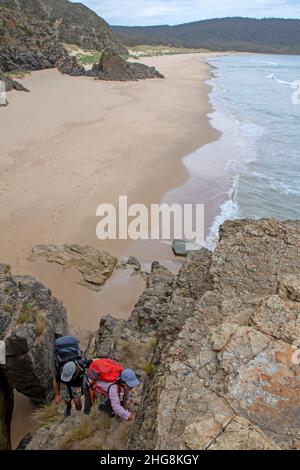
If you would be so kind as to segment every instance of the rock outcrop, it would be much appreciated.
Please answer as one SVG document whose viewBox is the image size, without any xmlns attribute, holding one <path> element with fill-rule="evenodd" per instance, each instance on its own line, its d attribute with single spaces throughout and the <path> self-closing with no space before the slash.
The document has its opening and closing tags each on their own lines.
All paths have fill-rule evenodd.
<svg viewBox="0 0 300 470">
<path fill-rule="evenodd" d="M 68 55 L 62 44 L 59 41 L 56 33 L 47 23 L 26 15 L 16 10 L 12 10 L 4 8 L 0 8 L 0 68 L 4 72 L 8 72 L 14 70 L 26 70 L 31 71 L 45 69 L 55 67 L 58 60 L 67 59 Z"/>
<path fill-rule="evenodd" d="M 87 75 L 100 80 L 109 81 L 135 81 L 143 79 L 158 78 L 164 78 L 164 76 L 157 71 L 154 67 L 149 67 L 140 63 L 131 63 L 126 61 L 113 50 L 105 50 L 101 56 L 99 63 L 94 65 Z"/>
<path fill-rule="evenodd" d="M 86 74 L 85 68 L 81 65 L 77 63 L 77 61 L 75 57 L 69 57 L 66 59 L 64 58 L 57 61 L 56 66 L 59 71 L 63 74 L 75 77 L 82 76 Z"/>
<path fill-rule="evenodd" d="M 99 250 L 88 246 L 83 247 L 78 244 L 60 246 L 52 245 L 40 245 L 33 248 L 32 253 L 31 260 L 35 260 L 39 258 L 43 258 L 50 262 L 56 263 L 67 268 L 74 267 L 79 271 L 82 277 L 81 284 L 93 290 L 97 291 L 101 290 L 101 287 L 105 284 L 106 280 L 110 278 L 117 264 L 118 260 L 114 257 L 105 252 Z"/>
<path fill-rule="evenodd" d="M 189 254 L 178 276 L 172 274 L 157 263 L 153 264 L 152 273 L 148 275 L 146 288 L 128 321 L 116 320 L 111 317 L 103 319 L 95 339 L 94 355 L 111 357 L 138 370 L 144 384 L 142 392 L 135 391 L 133 409 L 138 410 L 137 419 L 115 448 L 141 449 L 198 450 L 245 449 L 249 450 L 300 449 L 300 368 L 299 340 L 300 302 L 300 221 L 280 222 L 273 220 L 225 222 L 220 231 L 220 240 L 213 254 L 205 249 Z M 65 442 L 55 437 L 68 432 L 67 448 L 95 448 L 88 432 L 87 438 L 76 442 L 76 433 L 70 434 L 74 424 L 81 432 L 81 427 L 93 426 L 79 416 L 63 426 L 56 425 L 48 430 L 42 429 L 34 435 L 28 448 L 65 448 Z M 103 442 L 97 442 L 101 448 L 110 448 L 107 440 L 108 432 Z M 96 413 L 93 423 L 103 418 Z"/>
<path fill-rule="evenodd" d="M 88 357 L 109 357 L 120 362 L 125 367 L 130 367 L 135 369 L 143 381 L 155 372 L 151 361 L 156 342 L 156 335 L 157 323 L 164 318 L 168 301 L 173 291 L 175 277 L 166 269 L 155 262 L 152 267 L 152 272 L 148 275 L 146 288 L 140 299 L 129 320 L 115 319 L 109 316 L 101 320 L 99 329 L 95 336 L 93 348 L 89 347 Z M 64 448 L 73 449 L 125 449 L 129 427 L 126 423 L 121 425 L 119 421 L 107 419 L 95 409 L 91 418 L 86 418 L 81 415 L 75 415 L 65 423 L 61 423 L 59 415 L 56 423 L 49 428 L 44 426 L 27 440 L 27 449 L 34 450 L 46 449 L 51 450 Z M 134 391 L 132 398 L 132 409 L 138 411 L 141 399 L 141 389 Z M 80 442 L 76 441 L 76 430 L 80 431 L 83 427 L 86 433 Z M 75 437 L 72 438 L 72 430 L 75 430 Z"/>
<path fill-rule="evenodd" d="M 29 92 L 29 90 L 27 89 L 21 84 L 15 80 L 12 79 L 6 76 L 0 71 L 0 81 L 3 81 L 5 85 L 5 91 L 10 91 L 12 90 Z"/>
<path fill-rule="evenodd" d="M 0 265 L 0 339 L 5 341 L 6 347 L 6 365 L 3 370 L 10 387 L 16 389 L 37 403 L 45 402 L 51 395 L 52 383 L 54 369 L 54 341 L 58 336 L 65 335 L 68 331 L 66 312 L 62 304 L 52 296 L 51 291 L 33 278 L 28 276 L 12 276 L 8 265 Z"/>
<path fill-rule="evenodd" d="M 85 75 L 85 69 L 77 63 L 75 58 L 70 56 L 60 41 L 56 30 L 51 27 L 49 23 L 38 19 L 34 16 L 28 16 L 21 11 L 1 7 L 0 1 L 0 70 L 4 73 L 17 70 L 26 71 L 33 71 L 57 67 L 62 72 L 74 76 Z M 22 86 L 6 78 L 7 92 L 10 88 L 21 89 Z"/>
<path fill-rule="evenodd" d="M 85 49 L 95 49 L 101 51 L 108 47 L 113 49 L 117 52 L 122 54 L 126 52 L 125 48 L 117 38 L 107 23 L 93 11 L 86 6 L 80 3 L 73 3 L 67 0 L 0 0 L 0 4 L 13 9 L 17 9 L 29 15 L 33 15 L 40 20 L 47 21 L 56 32 L 61 42 L 78 45 Z"/>
<path fill-rule="evenodd" d="M 129 436 L 128 447 L 132 449 L 269 449 L 280 448 L 285 449 L 300 448 L 299 421 L 300 390 L 299 379 L 299 364 L 293 364 L 293 342 L 298 337 L 299 319 L 300 222 L 279 222 L 271 220 L 226 222 L 221 228 L 219 243 L 199 283 L 195 282 L 199 264 L 195 259 L 199 254 L 190 254 L 179 278 L 180 290 L 174 293 L 165 322 L 158 329 L 157 344 L 153 359 L 155 375 L 145 383 L 140 415 Z M 204 287 L 201 293 L 194 290 L 196 285 Z M 180 280 L 184 272 L 184 284 Z"/>
<path fill-rule="evenodd" d="M 7 99 L 6 96 L 6 92 L 13 90 L 29 92 L 30 91 L 23 86 L 23 85 L 16 81 L 4 75 L 0 69 L 0 107 L 2 106 L 6 106 L 9 104 Z"/>
</svg>

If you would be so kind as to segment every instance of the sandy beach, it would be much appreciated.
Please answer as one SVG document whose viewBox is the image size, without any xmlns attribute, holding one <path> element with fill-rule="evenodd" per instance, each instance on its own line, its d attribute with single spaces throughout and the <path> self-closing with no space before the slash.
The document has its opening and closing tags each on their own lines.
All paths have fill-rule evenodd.
<svg viewBox="0 0 300 470">
<path fill-rule="evenodd" d="M 67 309 L 70 323 L 94 330 L 98 327 L 100 317 L 109 314 L 124 318 L 128 317 L 144 287 L 144 279 L 118 269 L 99 294 L 78 285 L 79 274 L 45 262 L 32 263 L 28 260 L 32 247 L 38 244 L 55 244 L 72 243 L 89 244 L 119 257 L 134 255 L 148 268 L 153 260 L 159 260 L 172 269 L 177 269 L 181 261 L 175 260 L 170 245 L 151 241 L 118 241 L 100 242 L 96 237 L 96 208 L 101 203 L 117 204 L 119 195 L 127 195 L 129 203 L 159 203 L 171 194 L 171 201 L 181 202 L 190 191 L 189 180 L 193 183 L 192 201 L 206 204 L 206 233 L 221 203 L 226 197 L 224 162 L 218 154 L 211 155 L 206 144 L 219 141 L 220 133 L 211 126 L 208 116 L 212 111 L 208 99 L 210 70 L 202 53 L 142 59 L 146 64 L 155 66 L 166 76 L 165 80 L 149 80 L 131 83 L 119 83 L 101 82 L 85 77 L 74 78 L 62 75 L 55 70 L 35 72 L 21 81 L 32 92 L 28 93 L 8 93 L 9 106 L 0 112 L 1 145 L 0 154 L 0 214 L 1 234 L 0 261 L 10 265 L 14 274 L 31 274 L 52 289 L 55 296 L 62 300 Z M 184 165 L 183 159 L 200 148 L 205 149 L 196 188 L 188 165 Z M 16 424 L 17 418 L 12 422 L 12 441 L 17 443 L 24 430 Z M 14 412 L 16 417 L 26 409 L 23 398 L 19 396 Z M 28 430 L 32 426 L 28 420 Z"/>
<path fill-rule="evenodd" d="M 155 65 L 167 79 L 124 83 L 96 81 L 87 77 L 71 78 L 53 70 L 35 72 L 21 81 L 32 93 L 9 92 L 9 106 L 0 112 L 1 143 L 0 164 L 0 222 L 2 227 L 0 253 L 1 261 L 9 264 L 14 274 L 32 274 L 49 286 L 68 308 L 70 320 L 80 325 L 80 317 L 85 306 L 93 304 L 96 314 L 83 321 L 85 326 L 97 327 L 100 315 L 108 313 L 128 315 L 143 288 L 143 282 L 126 278 L 127 289 L 133 293 L 118 305 L 112 305 L 114 294 L 103 302 L 89 302 L 84 294 L 78 296 L 78 302 L 74 302 L 74 276 L 46 263 L 38 264 L 27 262 L 32 247 L 40 243 L 53 244 L 73 243 L 88 244 L 107 251 L 116 256 L 137 255 L 144 264 L 156 259 L 168 263 L 174 259 L 170 246 L 158 242 L 100 241 L 96 238 L 96 208 L 101 203 L 117 204 L 119 195 L 127 195 L 129 203 L 159 203 L 170 190 L 181 186 L 190 178 L 182 159 L 204 145 L 219 138 L 219 133 L 211 127 L 207 115 L 212 111 L 208 101 L 209 86 L 205 83 L 211 73 L 202 53 L 142 59 L 149 65 Z M 217 161 L 211 158 L 203 166 L 203 185 L 198 202 L 205 203 L 211 201 L 211 182 L 214 178 L 214 170 L 222 173 L 223 167 L 218 168 Z M 206 215 L 208 226 L 219 204 L 219 199 Z M 121 285 L 117 275 L 116 284 Z M 221 200 L 225 194 L 219 194 Z"/>
</svg>

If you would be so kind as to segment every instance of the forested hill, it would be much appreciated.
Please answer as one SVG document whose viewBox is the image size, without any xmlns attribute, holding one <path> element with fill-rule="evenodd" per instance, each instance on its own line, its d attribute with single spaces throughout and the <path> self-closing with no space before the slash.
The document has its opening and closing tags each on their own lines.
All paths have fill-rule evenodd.
<svg viewBox="0 0 300 470">
<path fill-rule="evenodd" d="M 258 19 L 242 18 L 237 17 L 235 18 L 224 18 L 207 20 L 173 26 L 128 27 L 118 26 L 111 27 L 117 34 L 122 42 L 128 46 L 133 46 L 142 44 L 161 45 L 168 45 L 177 47 L 194 48 L 203 48 L 215 51 L 225 51 L 232 50 L 246 52 L 278 53 L 287 54 L 300 54 L 300 20 L 296 19 L 292 20 L 280 19 Z"/>
</svg>

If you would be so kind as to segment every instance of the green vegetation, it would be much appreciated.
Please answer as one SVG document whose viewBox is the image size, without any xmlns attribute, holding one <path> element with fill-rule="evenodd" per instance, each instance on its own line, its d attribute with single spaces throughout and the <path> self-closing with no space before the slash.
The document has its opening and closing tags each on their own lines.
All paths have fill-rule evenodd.
<svg viewBox="0 0 300 470">
<path fill-rule="evenodd" d="M 71 56 L 75 56 L 79 64 L 84 66 L 86 65 L 90 65 L 97 64 L 99 61 L 101 56 L 101 52 L 98 51 L 93 49 L 84 49 L 74 44 L 69 44 L 65 43 L 64 46 L 67 51 Z"/>
<path fill-rule="evenodd" d="M 21 312 L 17 319 L 17 323 L 21 325 L 29 323 L 34 324 L 36 335 L 37 337 L 41 336 L 45 333 L 47 325 L 46 319 L 43 314 L 43 313 L 39 311 L 36 307 L 34 303 L 28 303 L 23 306 L 23 308 Z"/>
<path fill-rule="evenodd" d="M 23 310 L 17 319 L 17 323 L 23 325 L 21 324 L 29 323 L 29 322 L 31 318 L 30 312 L 24 311 Z"/>
<path fill-rule="evenodd" d="M 7 72 L 5 74 L 8 78 L 15 79 L 22 79 L 26 77 L 26 76 L 31 74 L 30 72 L 18 69 Z"/>
<path fill-rule="evenodd" d="M 32 303 L 28 303 L 24 306 L 24 310 L 27 311 L 32 311 L 34 307 L 34 304 Z"/>
<path fill-rule="evenodd" d="M 100 57 L 101 57 L 101 53 L 98 51 L 92 51 L 94 52 L 89 52 L 76 54 L 77 62 L 81 65 L 91 65 L 99 63 Z"/>
<path fill-rule="evenodd" d="M 146 365 L 145 369 L 145 373 L 149 376 L 151 377 L 154 376 L 155 372 L 155 367 L 153 363 L 151 362 L 150 362 Z"/>
<path fill-rule="evenodd" d="M 130 53 L 129 57 L 134 59 L 138 59 L 146 57 L 164 56 L 169 55 L 173 55 L 202 52 L 204 51 L 201 49 L 197 49 L 181 48 L 162 46 L 141 45 L 130 48 L 129 54 Z"/>
<path fill-rule="evenodd" d="M 56 24 L 56 28 L 62 41 L 67 43 L 74 44 L 86 49 L 96 49 L 101 51 L 108 47 L 113 47 L 117 52 L 121 53 L 125 52 L 125 49 L 115 36 L 106 22 L 94 12 L 80 2 L 71 2 L 67 0 L 0 0 L 1 5 L 21 11 L 26 14 L 43 21 L 48 21 L 51 25 Z M 24 32 L 29 38 L 31 33 L 29 30 Z"/>
<path fill-rule="evenodd" d="M 29 38 L 33 37 L 34 33 L 32 30 L 26 27 L 25 27 L 21 29 L 23 30 L 23 31 L 28 38 Z"/>
<path fill-rule="evenodd" d="M 275 19 L 225 18 L 219 18 L 172 26 L 125 27 L 121 26 L 112 26 L 113 30 L 124 44 L 131 48 L 140 44 L 149 46 L 168 47 L 195 49 L 204 49 L 214 51 L 236 51 L 240 52 L 298 54 L 300 53 L 300 20 Z"/>
</svg>

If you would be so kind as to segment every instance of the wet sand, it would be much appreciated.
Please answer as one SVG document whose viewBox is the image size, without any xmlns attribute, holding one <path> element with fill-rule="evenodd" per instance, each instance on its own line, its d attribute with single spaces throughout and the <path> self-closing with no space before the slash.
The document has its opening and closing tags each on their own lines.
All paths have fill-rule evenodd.
<svg viewBox="0 0 300 470">
<path fill-rule="evenodd" d="M 8 93 L 9 106 L 0 110 L 0 221 L 1 229 L 0 261 L 10 265 L 14 274 L 31 274 L 52 289 L 54 295 L 62 300 L 67 309 L 70 323 L 96 330 L 100 318 L 107 314 L 127 319 L 144 287 L 144 281 L 127 271 L 117 270 L 99 294 L 78 285 L 79 273 L 46 262 L 32 263 L 28 260 L 32 247 L 38 244 L 55 244 L 72 243 L 89 244 L 119 257 L 136 255 L 146 269 L 150 269 L 152 260 L 158 260 L 174 271 L 178 270 L 181 260 L 175 259 L 169 244 L 152 241 L 99 241 L 96 237 L 96 207 L 103 202 L 116 205 L 120 195 L 127 195 L 129 204 L 136 203 L 150 204 L 159 203 L 166 197 L 173 202 L 181 202 L 189 194 L 189 202 L 205 203 L 206 207 L 206 234 L 221 202 L 227 198 L 223 159 L 210 154 L 203 160 L 202 171 L 199 175 L 197 190 L 190 193 L 191 168 L 181 160 L 207 144 L 219 139 L 220 133 L 212 128 L 207 116 L 212 110 L 208 100 L 209 86 L 205 83 L 211 71 L 204 61 L 207 54 L 176 55 L 142 59 L 149 65 L 155 65 L 165 76 L 166 80 L 150 80 L 131 83 L 98 82 L 86 77 L 73 78 L 59 74 L 56 70 L 36 72 L 21 81 L 32 93 Z M 13 434 L 15 442 L 22 433 L 18 416 L 25 416 L 29 406 L 18 396 L 13 423 Z M 212 191 L 217 180 L 217 191 Z"/>
<path fill-rule="evenodd" d="M 119 195 L 127 195 L 129 204 L 138 202 L 148 205 L 161 202 L 165 195 L 189 181 L 188 168 L 182 164 L 182 159 L 206 144 L 218 139 L 220 134 L 211 126 L 207 116 L 212 110 L 208 100 L 209 86 L 205 83 L 211 73 L 205 61 L 207 54 L 186 54 L 142 59 L 149 65 L 154 65 L 166 76 L 165 80 L 148 80 L 130 83 L 102 82 L 85 77 L 76 78 L 62 75 L 55 70 L 36 72 L 21 81 L 32 93 L 8 93 L 10 105 L 0 112 L 1 143 L 0 156 L 0 223 L 5 229 L 1 232 L 0 260 L 10 265 L 14 274 L 31 274 L 46 283 L 67 306 L 75 306 L 72 297 L 76 285 L 69 274 L 61 274 L 59 283 L 51 266 L 42 268 L 27 261 L 32 247 L 42 243 L 72 243 L 89 244 L 119 257 L 136 255 L 149 271 L 152 260 L 159 260 L 173 270 L 178 269 L 170 245 L 151 241 L 99 241 L 96 237 L 96 207 L 103 202 L 117 205 Z M 211 183 L 218 165 L 213 154 L 202 167 L 204 184 L 199 186 L 199 193 L 193 196 L 195 202 L 206 204 L 206 233 L 224 194 L 219 193 L 217 202 L 212 205 Z M 128 292 L 132 290 L 132 300 L 124 311 L 124 318 L 128 315 L 144 286 L 126 279 Z M 111 310 L 115 313 L 113 294 L 105 303 L 93 303 L 101 317 Z M 68 312 L 70 321 L 78 322 L 78 315 L 71 307 Z M 222 183 L 222 175 L 216 175 Z"/>
<path fill-rule="evenodd" d="M 158 203 L 170 189 L 181 185 L 189 176 L 181 160 L 185 156 L 218 137 L 218 133 L 210 126 L 207 116 L 211 109 L 207 99 L 209 87 L 204 83 L 209 76 L 209 68 L 199 54 L 171 56 L 144 59 L 148 64 L 155 65 L 166 76 L 166 80 L 150 80 L 133 83 L 110 83 L 95 81 L 85 77 L 73 78 L 59 74 L 56 70 L 36 72 L 22 81 L 31 90 L 30 94 L 13 92 L 9 94 L 10 105 L 0 113 L 1 144 L 0 157 L 1 177 L 0 196 L 0 222 L 3 227 L 0 254 L 1 261 L 10 264 L 15 273 L 28 272 L 27 258 L 33 245 L 41 243 L 59 243 L 72 242 L 87 243 L 120 256 L 133 244 L 129 242 L 100 242 L 96 237 L 96 209 L 99 204 L 105 202 L 116 204 L 120 195 L 128 195 L 129 203 Z M 152 252 L 150 243 L 145 258 L 159 259 L 168 258 L 173 254 L 161 247 L 157 254 Z"/>
</svg>

